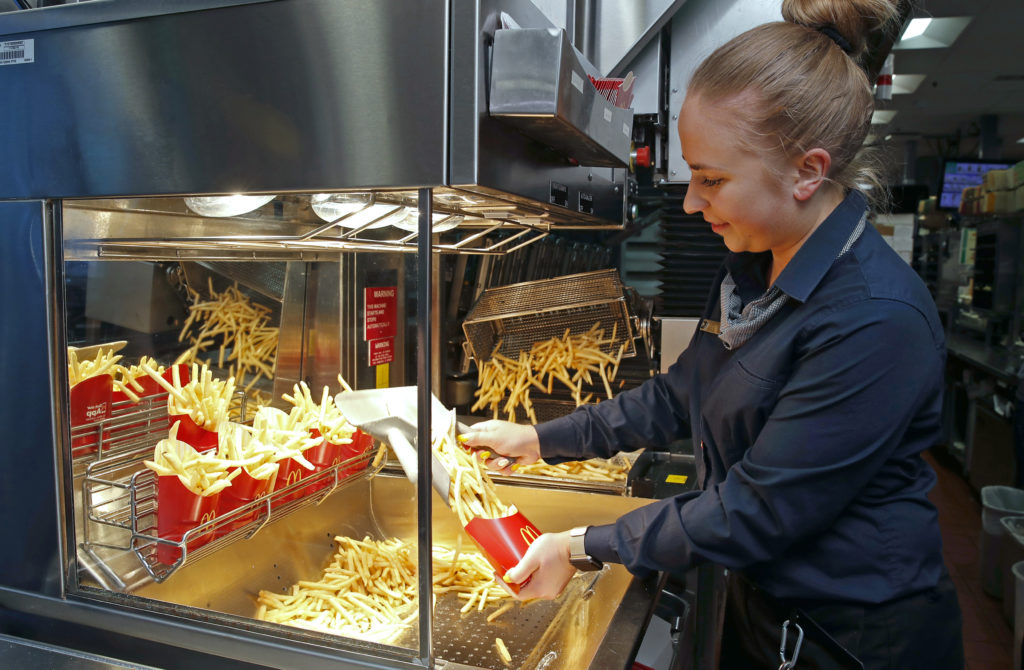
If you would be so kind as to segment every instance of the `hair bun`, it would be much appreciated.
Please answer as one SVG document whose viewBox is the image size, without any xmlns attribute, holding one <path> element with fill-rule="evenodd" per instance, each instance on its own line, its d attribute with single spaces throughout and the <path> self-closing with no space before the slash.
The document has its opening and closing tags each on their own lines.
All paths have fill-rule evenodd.
<svg viewBox="0 0 1024 670">
<path fill-rule="evenodd" d="M 839 35 L 851 47 L 847 52 L 856 57 L 863 53 L 866 47 L 866 40 L 869 33 L 885 25 L 899 14 L 896 0 L 782 0 L 782 15 L 785 20 L 817 30 L 830 29 Z"/>
</svg>

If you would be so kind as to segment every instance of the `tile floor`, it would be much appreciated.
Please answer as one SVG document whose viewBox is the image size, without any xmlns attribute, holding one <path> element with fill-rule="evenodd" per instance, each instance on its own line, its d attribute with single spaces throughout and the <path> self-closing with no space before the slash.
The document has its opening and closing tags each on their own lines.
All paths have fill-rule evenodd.
<svg viewBox="0 0 1024 670">
<path fill-rule="evenodd" d="M 979 562 L 979 543 L 981 530 L 981 505 L 977 494 L 963 478 L 953 464 L 939 455 L 926 454 L 926 458 L 934 467 L 938 475 L 938 482 L 930 497 L 938 508 L 946 563 L 957 589 L 963 617 L 963 630 L 967 670 L 1011 670 L 1013 655 L 1012 650 L 1013 626 L 1003 617 L 1001 600 L 983 593 Z"/>
</svg>

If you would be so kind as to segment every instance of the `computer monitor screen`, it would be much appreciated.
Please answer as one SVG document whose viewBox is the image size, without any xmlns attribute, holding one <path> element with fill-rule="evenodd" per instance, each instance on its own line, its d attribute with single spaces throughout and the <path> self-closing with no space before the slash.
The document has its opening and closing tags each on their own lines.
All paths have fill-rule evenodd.
<svg viewBox="0 0 1024 670">
<path fill-rule="evenodd" d="M 981 185 L 985 173 L 994 169 L 1004 169 L 1012 166 L 1008 163 L 985 162 L 966 160 L 957 160 L 953 161 L 945 161 L 941 184 L 940 186 L 938 207 L 942 210 L 958 210 L 963 189 L 969 187 Z"/>
</svg>

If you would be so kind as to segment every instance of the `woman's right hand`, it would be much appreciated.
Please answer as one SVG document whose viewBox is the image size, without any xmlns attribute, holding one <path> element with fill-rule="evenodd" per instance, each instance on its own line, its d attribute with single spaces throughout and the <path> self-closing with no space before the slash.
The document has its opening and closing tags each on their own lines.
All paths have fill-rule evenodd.
<svg viewBox="0 0 1024 670">
<path fill-rule="evenodd" d="M 540 459 L 539 437 L 535 428 L 531 425 L 524 425 L 498 420 L 488 420 L 474 425 L 460 435 L 459 441 L 466 446 L 476 449 L 491 450 L 495 456 L 486 460 L 488 467 L 507 474 L 513 468 L 509 466 L 499 467 L 498 456 L 516 459 L 517 464 L 529 465 Z"/>
</svg>

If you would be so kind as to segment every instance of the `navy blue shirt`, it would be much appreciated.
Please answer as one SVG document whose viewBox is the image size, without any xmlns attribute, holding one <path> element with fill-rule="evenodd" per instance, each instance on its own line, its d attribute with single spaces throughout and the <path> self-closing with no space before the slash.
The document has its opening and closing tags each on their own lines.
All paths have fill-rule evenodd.
<svg viewBox="0 0 1024 670">
<path fill-rule="evenodd" d="M 861 193 L 851 192 L 802 246 L 775 282 L 789 297 L 784 307 L 740 348 L 728 351 L 713 333 L 699 331 L 669 371 L 615 398 L 537 426 L 543 457 L 550 462 L 610 455 L 618 451 L 657 446 L 692 434 L 701 490 L 658 501 L 625 515 L 612 525 L 592 526 L 585 537 L 587 552 L 600 559 L 621 563 L 638 575 L 654 570 L 683 570 L 707 560 L 740 571 L 775 597 L 876 603 L 936 585 L 943 571 L 937 511 L 926 497 L 936 476 L 920 455 L 939 439 L 945 350 L 943 334 L 933 301 L 920 279 L 869 224 L 847 254 L 839 255 L 868 205 Z M 764 293 L 769 252 L 729 254 L 715 287 L 729 268 L 745 301 Z M 710 296 L 704 317 L 719 320 L 718 288 Z"/>
</svg>

